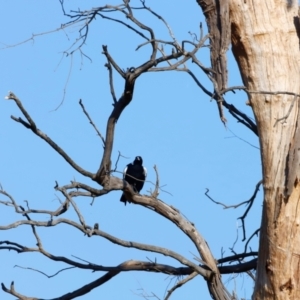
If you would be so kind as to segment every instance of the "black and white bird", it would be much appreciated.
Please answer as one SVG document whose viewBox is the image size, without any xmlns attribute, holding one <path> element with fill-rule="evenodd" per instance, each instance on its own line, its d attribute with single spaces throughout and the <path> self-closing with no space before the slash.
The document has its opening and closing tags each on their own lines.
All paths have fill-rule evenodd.
<svg viewBox="0 0 300 300">
<path fill-rule="evenodd" d="M 141 156 L 137 156 L 134 161 L 126 166 L 123 172 L 123 179 L 130 184 L 135 192 L 139 193 L 143 187 L 144 186 L 144 182 L 146 178 L 147 174 L 147 169 L 142 165 L 143 161 Z M 125 194 L 123 193 L 120 200 L 122 203 L 123 201 L 126 206 L 127 200 Z"/>
</svg>

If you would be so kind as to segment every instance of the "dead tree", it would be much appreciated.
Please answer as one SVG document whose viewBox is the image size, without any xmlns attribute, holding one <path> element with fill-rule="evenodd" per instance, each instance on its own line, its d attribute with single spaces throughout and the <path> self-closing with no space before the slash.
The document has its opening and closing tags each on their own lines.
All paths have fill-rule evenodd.
<svg viewBox="0 0 300 300">
<path fill-rule="evenodd" d="M 244 113 L 225 101 L 225 93 L 236 88 L 227 88 L 227 76 L 226 53 L 231 37 L 237 37 L 237 32 L 242 35 L 237 25 L 230 34 L 230 24 L 235 24 L 231 14 L 233 4 L 226 0 L 221 6 L 209 1 L 198 1 L 207 17 L 209 34 L 204 35 L 201 27 L 197 39 L 178 42 L 168 23 L 142 1 L 140 7 L 133 7 L 128 0 L 119 5 L 109 5 L 93 8 L 87 11 L 76 10 L 69 13 L 65 11 L 64 0 L 59 0 L 64 13 L 71 21 L 61 26 L 62 29 L 75 25 L 81 25 L 79 35 L 68 54 L 72 54 L 76 51 L 81 51 L 87 39 L 90 25 L 97 17 L 121 24 L 141 37 L 145 41 L 136 48 L 149 47 L 149 58 L 139 65 L 123 70 L 109 52 L 108 46 L 103 45 L 103 54 L 107 60 L 106 67 L 108 71 L 110 89 L 112 97 L 113 108 L 107 122 L 105 137 L 97 129 L 94 121 L 92 121 L 80 100 L 81 106 L 103 142 L 103 153 L 96 172 L 87 171 L 78 164 L 57 144 L 40 129 L 21 100 L 11 91 L 5 99 L 13 101 L 21 113 L 21 117 L 12 116 L 12 119 L 22 125 L 44 141 L 80 174 L 90 179 L 90 185 L 75 181 L 65 185 L 56 184 L 54 189 L 63 195 L 64 201 L 54 211 L 25 208 L 16 202 L 12 194 L 2 189 L 0 193 L 4 197 L 0 203 L 12 208 L 20 218 L 18 221 L 0 226 L 0 230 L 8 230 L 16 227 L 30 225 L 37 244 L 33 247 L 8 240 L 0 241 L 0 250 L 12 250 L 18 253 L 39 252 L 50 260 L 64 262 L 71 267 L 107 272 L 96 280 L 71 292 L 59 296 L 54 299 L 72 299 L 86 294 L 103 284 L 121 272 L 138 270 L 142 271 L 187 276 L 179 282 L 167 293 L 166 300 L 180 286 L 199 275 L 206 281 L 212 298 L 219 300 L 236 298 L 225 289 L 221 274 L 249 272 L 257 267 L 257 252 L 248 250 L 246 245 L 245 252 L 226 257 L 215 259 L 207 243 L 193 223 L 181 214 L 179 210 L 158 198 L 160 186 L 158 172 L 155 188 L 150 196 L 136 194 L 131 187 L 121 178 L 114 176 L 111 158 L 113 146 L 115 127 L 123 112 L 131 102 L 134 96 L 134 89 L 139 77 L 148 72 L 173 71 L 186 72 L 204 92 L 217 102 L 221 121 L 226 122 L 222 106 L 226 107 L 230 114 L 262 139 L 262 129 Z M 201 259 L 197 264 L 173 250 L 147 244 L 122 240 L 103 231 L 98 224 L 87 224 L 84 217 L 76 203 L 78 197 L 98 198 L 116 190 L 123 190 L 128 200 L 135 205 L 139 205 L 156 213 L 173 223 L 186 235 L 195 246 Z M 36 227 L 51 227 L 66 223 L 91 238 L 98 236 L 118 245 L 162 254 L 180 262 L 181 267 L 144 261 L 125 261 L 117 266 L 107 267 L 88 262 L 83 263 L 63 256 L 56 256 L 45 249 Z M 137 9 L 150 13 L 164 23 L 169 32 L 170 40 L 160 40 L 153 29 L 135 17 L 135 13 Z M 251 95 L 250 102 L 252 106 L 256 103 L 256 97 L 273 97 L 277 90 L 269 90 L 265 87 L 257 88 L 245 82 L 245 87 L 237 87 L 245 90 Z M 190 59 L 211 80 L 213 87 L 212 91 L 203 86 L 186 64 Z M 211 55 L 211 66 L 204 66 L 196 56 L 210 39 Z M 114 90 L 113 71 L 117 72 L 124 80 L 124 90 L 118 98 Z M 20 299 L 37 299 L 16 292 L 13 281 L 9 287 L 2 283 L 2 290 Z M 284 86 L 284 93 L 280 92 L 280 98 L 284 96 L 290 108 L 295 101 L 289 103 L 288 99 L 296 99 L 298 92 L 296 88 L 290 90 Z M 62 217 L 70 209 L 74 210 L 78 219 L 77 221 Z M 278 115 L 271 131 L 282 131 L 283 126 L 276 121 L 285 116 Z M 49 221 L 39 221 L 34 218 L 36 214 L 49 216 Z M 294 116 L 293 106 L 288 112 L 284 120 L 286 122 Z M 289 182 L 288 195 L 292 194 L 294 180 Z M 251 207 L 260 183 L 259 183 L 252 198 L 247 203 Z M 291 147 L 290 157 L 294 155 L 297 143 Z M 233 40 L 235 50 L 242 45 Z M 114 16 L 119 13 L 124 16 L 125 20 Z M 283 290 L 290 289 L 287 284 L 281 286 Z M 268 186 L 264 177 L 264 187 Z M 266 100 L 264 105 L 271 105 Z M 263 143 L 263 149 L 268 149 Z M 262 232 L 266 230 L 263 225 Z"/>
<path fill-rule="evenodd" d="M 197 0 L 207 19 L 213 41 L 217 38 L 217 43 L 221 46 L 219 56 L 222 56 L 229 29 L 231 29 L 232 50 L 239 67 L 243 81 L 249 95 L 249 102 L 253 110 L 256 120 L 261 152 L 263 177 L 264 198 L 256 281 L 253 299 L 299 299 L 300 295 L 298 270 L 300 241 L 298 204 L 299 200 L 299 129 L 299 96 L 300 92 L 299 79 L 299 26 L 298 5 L 297 1 L 249 1 L 239 0 L 223 1 Z M 212 49 L 212 57 L 214 57 L 214 49 Z"/>
</svg>

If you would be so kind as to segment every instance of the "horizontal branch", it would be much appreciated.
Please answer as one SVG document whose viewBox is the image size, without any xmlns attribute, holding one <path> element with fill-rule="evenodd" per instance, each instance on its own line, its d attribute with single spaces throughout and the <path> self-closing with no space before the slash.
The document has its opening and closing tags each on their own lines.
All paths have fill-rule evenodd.
<svg viewBox="0 0 300 300">
<path fill-rule="evenodd" d="M 97 189 L 85 184 L 79 182 L 73 181 L 71 181 L 71 184 L 64 185 L 62 188 L 67 189 L 65 190 L 72 189 L 82 189 L 88 192 L 89 193 L 85 193 L 81 191 L 72 191 L 70 192 L 70 196 L 75 197 L 80 196 L 97 197 L 102 196 L 107 194 L 111 191 L 116 190 L 114 189 Z M 58 185 L 54 188 L 58 189 Z"/>
<path fill-rule="evenodd" d="M 218 264 L 221 264 L 235 261 L 239 261 L 248 257 L 251 256 L 257 257 L 258 256 L 258 252 L 256 251 L 252 251 L 250 252 L 246 252 L 225 257 L 222 258 L 217 260 Z"/>
<path fill-rule="evenodd" d="M 0 241 L 0 245 L 6 244 L 8 246 L 0 246 L 0 250 L 10 250 L 18 252 L 16 253 L 38 252 L 45 256 L 51 260 L 56 261 L 63 262 L 71 266 L 81 269 L 97 271 L 119 271 L 117 272 L 138 271 L 157 272 L 166 274 L 171 275 L 189 275 L 193 272 L 193 268 L 189 267 L 176 267 L 168 265 L 155 262 L 147 262 L 143 261 L 131 260 L 125 262 L 117 266 L 105 266 L 92 263 L 87 263 L 85 264 L 75 261 L 63 256 L 56 256 L 48 252 L 44 249 L 42 247 L 38 248 L 33 248 L 24 246 L 14 242 L 8 241 Z M 238 273 L 242 273 L 256 268 L 257 258 L 247 262 L 240 262 L 236 264 L 221 266 L 218 267 L 221 274 Z M 249 253 L 245 253 L 239 254 L 232 256 L 223 258 L 218 260 L 218 264 L 245 258 L 249 256 L 257 256 L 257 252 L 251 252 Z M 208 269 L 204 265 L 203 268 Z"/>
<path fill-rule="evenodd" d="M 164 248 L 156 246 L 129 241 L 125 241 L 118 238 L 98 229 L 93 229 L 89 226 L 84 226 L 73 221 L 68 219 L 60 218 L 59 219 L 46 221 L 22 220 L 13 223 L 6 226 L 0 226 L 0 230 L 8 230 L 23 225 L 28 225 L 32 226 L 45 227 L 56 226 L 60 224 L 67 224 L 73 226 L 89 236 L 93 235 L 100 236 L 108 240 L 113 243 L 120 245 L 124 247 L 131 248 L 158 253 L 163 255 L 171 257 L 183 264 L 188 266 L 199 273 L 205 278 L 209 278 L 211 272 L 202 268 L 190 261 L 185 258 L 179 254 L 171 250 Z M 62 258 L 59 258 L 63 261 L 67 262 L 68 258 L 66 261 Z M 49 256 L 45 251 L 44 255 Z M 54 256 L 52 260 L 55 260 Z"/>
<path fill-rule="evenodd" d="M 32 209 L 29 208 L 26 210 L 21 206 L 17 204 L 13 197 L 9 194 L 3 190 L 0 189 L 0 194 L 4 195 L 10 199 L 11 200 L 4 203 L 3 201 L 0 201 L 1 204 L 3 204 L 14 207 L 16 213 L 24 215 L 25 214 L 29 214 L 33 213 L 38 214 L 47 214 L 51 216 L 58 216 L 62 214 L 67 211 L 68 207 L 69 207 L 69 203 L 68 199 L 62 203 L 61 204 L 55 211 Z"/>
<path fill-rule="evenodd" d="M 250 270 L 255 270 L 257 266 L 257 258 L 251 260 L 250 261 L 237 264 L 228 266 L 220 266 L 219 269 L 221 274 L 226 274 L 239 273 L 243 273 Z"/>
</svg>

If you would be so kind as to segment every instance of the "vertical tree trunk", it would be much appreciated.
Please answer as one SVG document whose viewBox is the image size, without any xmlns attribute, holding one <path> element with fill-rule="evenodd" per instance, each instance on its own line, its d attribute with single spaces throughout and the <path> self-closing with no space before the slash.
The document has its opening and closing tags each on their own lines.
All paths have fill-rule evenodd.
<svg viewBox="0 0 300 300">
<path fill-rule="evenodd" d="M 253 109 L 258 127 L 261 151 L 264 185 L 264 198 L 259 250 L 257 277 L 254 291 L 253 299 L 300 299 L 300 165 L 300 123 L 299 108 L 300 98 L 282 93 L 274 94 L 250 93 L 250 104 Z M 299 63 L 300 59 L 299 36 L 300 31 L 297 1 L 273 0 L 230 0 L 230 17 L 232 33 L 232 49 L 239 66 L 245 86 L 251 91 L 264 91 L 273 92 L 282 91 L 300 94 L 300 72 Z M 286 115 L 286 120 L 276 121 Z"/>
</svg>

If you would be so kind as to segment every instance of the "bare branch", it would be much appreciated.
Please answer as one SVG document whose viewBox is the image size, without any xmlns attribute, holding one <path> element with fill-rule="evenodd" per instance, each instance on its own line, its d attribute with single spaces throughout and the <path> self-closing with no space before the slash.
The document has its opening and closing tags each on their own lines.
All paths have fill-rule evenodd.
<svg viewBox="0 0 300 300">
<path fill-rule="evenodd" d="M 31 37 L 24 40 L 20 42 L 14 44 L 8 45 L 7 45 L 3 43 L 0 43 L 5 45 L 5 46 L 0 48 L 0 50 L 16 47 L 21 46 L 19 45 L 25 44 L 31 41 L 34 42 L 34 39 L 37 37 L 50 34 L 56 32 L 60 31 L 64 31 L 67 27 L 72 26 L 72 24 L 67 24 L 69 25 L 64 24 L 66 25 L 61 25 L 61 26 L 57 28 L 52 30 L 39 33 L 34 34 L 33 33 Z"/>
<path fill-rule="evenodd" d="M 13 117 L 11 118 L 17 122 L 19 122 L 27 128 L 32 130 L 32 132 L 44 140 L 58 153 L 77 171 L 81 174 L 88 177 L 92 179 L 96 176 L 92 173 L 85 170 L 76 164 L 66 153 L 63 149 L 58 146 L 55 142 L 40 130 L 36 127 L 36 125 L 28 113 L 23 106 L 20 100 L 11 92 L 10 92 L 6 98 L 6 99 L 11 100 L 13 100 L 19 108 L 28 121 L 29 123 L 25 122 L 20 118 Z"/>
<path fill-rule="evenodd" d="M 32 223 L 31 227 L 33 234 L 34 235 L 37 242 L 37 244 L 36 244 L 39 248 L 39 249 L 43 247 L 42 244 L 41 240 L 38 234 L 37 233 L 35 226 Z M 29 218 L 28 214 L 24 213 L 24 215 L 28 221 L 31 221 L 30 216 Z M 22 206 L 21 208 L 23 209 Z"/>
<path fill-rule="evenodd" d="M 263 181 L 261 179 L 256 185 L 254 192 L 252 196 L 248 201 L 249 203 L 247 208 L 243 215 L 237 219 L 241 219 L 242 223 L 243 233 L 243 237 L 242 241 L 245 241 L 246 239 L 245 221 L 245 219 L 252 206 L 257 194 L 259 190 L 259 188 Z"/>
<path fill-rule="evenodd" d="M 179 45 L 172 30 L 170 26 L 165 20 L 162 16 L 153 11 L 150 7 L 146 7 L 145 2 L 146 1 L 141 1 L 144 8 L 154 15 L 155 16 L 164 23 L 167 28 L 169 32 L 169 34 L 173 40 L 173 41 L 175 44 L 176 48 L 180 46 Z"/>
<path fill-rule="evenodd" d="M 231 205 L 229 206 L 222 203 L 216 201 L 208 195 L 209 189 L 206 189 L 205 195 L 213 202 L 216 204 L 223 206 L 224 209 L 232 208 L 236 208 L 242 205 L 247 204 L 247 207 L 243 215 L 237 219 L 241 219 L 242 223 L 243 233 L 243 237 L 242 241 L 245 241 L 246 238 L 245 223 L 244 221 L 248 213 L 252 206 L 257 194 L 259 190 L 260 185 L 262 184 L 262 180 L 260 180 L 256 185 L 254 192 L 250 199 L 242 202 L 235 205 Z"/>
<path fill-rule="evenodd" d="M 123 71 L 122 70 L 110 55 L 107 49 L 107 45 L 103 45 L 102 48 L 103 50 L 102 55 L 103 53 L 106 57 L 109 64 L 110 65 L 112 65 L 115 69 L 125 80 L 126 76 L 125 78 L 125 72 Z"/>
<path fill-rule="evenodd" d="M 230 262 L 230 263 L 234 261 L 239 261 L 244 259 L 250 256 L 256 257 L 258 256 L 258 252 L 253 251 L 246 253 L 246 252 L 229 256 L 222 258 L 221 258 L 217 260 L 218 264 L 221 264 Z"/>
<path fill-rule="evenodd" d="M 249 200 L 244 201 L 240 203 L 233 205 L 225 205 L 224 203 L 216 201 L 211 197 L 208 195 L 209 191 L 209 190 L 207 187 L 206 190 L 205 194 L 210 200 L 216 204 L 223 206 L 224 209 L 235 208 L 236 208 L 242 205 L 249 203 Z"/>
<path fill-rule="evenodd" d="M 234 137 L 246 143 L 252 147 L 257 149 L 260 150 L 260 148 L 256 146 L 244 139 L 239 136 L 237 136 L 227 125 L 227 129 L 232 133 Z M 228 138 L 230 138 L 229 136 Z"/>
<path fill-rule="evenodd" d="M 116 172 L 118 165 L 118 164 L 120 157 L 125 157 L 120 153 L 122 152 L 118 151 L 119 153 L 118 152 L 118 157 L 116 161 L 114 170 L 112 171 Z"/>
<path fill-rule="evenodd" d="M 293 100 L 286 115 L 276 120 L 275 125 L 274 123 L 274 128 L 277 124 L 277 123 L 283 120 L 285 123 L 286 121 L 286 120 L 290 114 L 292 110 L 292 109 L 294 106 L 296 99 L 297 101 L 297 96 L 295 95 Z"/>
<path fill-rule="evenodd" d="M 84 218 L 81 213 L 75 202 L 76 201 L 73 201 L 72 197 L 68 194 L 66 190 L 62 188 L 57 188 L 58 190 L 62 192 L 62 193 L 69 201 L 72 205 L 77 215 L 82 226 L 85 228 L 87 227 Z"/>
<path fill-rule="evenodd" d="M 82 189 L 88 192 L 75 191 L 71 191 L 70 193 L 70 196 L 75 197 L 79 196 L 92 197 L 96 197 L 105 195 L 115 189 L 108 189 L 110 190 L 103 189 L 99 190 L 82 183 L 74 181 L 71 181 L 71 184 L 65 185 L 61 188 L 67 189 L 65 190 L 72 189 Z M 57 189 L 58 188 L 58 184 L 55 188 Z"/>
<path fill-rule="evenodd" d="M 261 94 L 276 95 L 283 94 L 288 95 L 292 95 L 299 98 L 300 96 L 300 94 L 295 93 L 287 91 L 272 91 L 274 92 L 269 91 L 265 91 L 261 90 L 262 91 L 257 91 L 249 90 L 245 89 L 247 92 L 251 94 L 251 93 L 256 94 Z"/>
<path fill-rule="evenodd" d="M 63 90 L 63 94 L 62 99 L 60 103 L 58 105 L 54 110 L 55 111 L 59 109 L 64 102 L 67 90 L 68 85 L 70 80 L 73 67 L 73 53 L 71 53 L 70 56 L 70 65 L 69 70 L 65 83 Z"/>
<path fill-rule="evenodd" d="M 151 195 L 153 198 L 157 198 L 157 197 L 159 194 L 159 187 L 160 183 L 158 170 L 156 166 L 157 165 L 154 165 L 154 169 L 156 174 L 156 180 L 155 189 Z"/>
<path fill-rule="evenodd" d="M 6 241 L 0 241 L 0 245 L 1 245 L 5 244 L 9 246 L 0 246 L 0 250 L 12 250 L 18 253 L 33 252 L 39 252 L 39 249 L 37 248 L 32 248 L 26 247 L 14 242 Z"/>
<path fill-rule="evenodd" d="M 113 267 L 100 265 L 88 262 L 87 264 L 83 264 L 73 260 L 67 258 L 62 256 L 56 256 L 48 252 L 41 246 L 38 248 L 32 248 L 28 247 L 9 241 L 0 241 L 0 245 L 6 244 L 9 246 L 0 246 L 0 250 L 11 250 L 15 251 L 19 253 L 34 252 L 38 252 L 42 254 L 50 259 L 54 261 L 59 261 L 80 269 L 87 269 L 95 271 L 120 271 L 118 272 L 127 271 L 142 271 L 159 272 L 170 275 L 190 275 L 194 269 L 190 267 L 175 267 L 168 265 L 157 263 L 157 261 L 153 262 L 147 262 L 132 260 L 123 263 L 122 267 L 118 266 Z M 236 265 L 226 266 L 219 266 L 220 274 L 235 273 L 239 273 L 244 272 L 246 267 L 251 265 L 247 263 L 244 265 L 240 263 Z M 218 264 L 222 264 L 226 262 L 240 261 L 240 260 L 250 256 L 257 256 L 258 252 L 251 252 L 247 253 L 243 253 L 230 256 L 217 260 Z M 205 266 L 200 266 L 204 269 L 209 269 Z M 251 268 L 246 270 L 251 270 L 252 266 Z"/>
<path fill-rule="evenodd" d="M 16 292 L 14 287 L 14 283 L 12 280 L 10 287 L 11 288 L 6 288 L 6 286 L 2 283 L 1 282 L 2 290 L 5 292 L 17 297 L 18 299 L 23 300 L 38 300 L 37 298 L 29 297 L 24 296 Z M 41 298 L 40 300 L 42 300 Z"/>
<path fill-rule="evenodd" d="M 174 291 L 186 283 L 194 278 L 198 275 L 197 272 L 194 272 L 192 273 L 182 280 L 178 281 L 168 292 L 166 298 L 165 296 L 165 300 L 168 300 L 171 296 Z"/>
<path fill-rule="evenodd" d="M 152 42 L 160 43 L 164 45 L 169 45 L 175 47 L 174 44 L 174 42 L 167 41 L 165 40 L 158 39 L 154 40 L 149 40 L 137 46 L 135 50 L 137 51 L 142 47 L 151 43 Z"/>
<path fill-rule="evenodd" d="M 156 56 L 157 50 L 157 46 L 155 40 L 155 35 L 153 30 L 149 27 L 142 23 L 134 17 L 130 6 L 128 1 L 125 5 L 128 10 L 128 14 L 123 11 L 121 12 L 125 13 L 127 18 L 129 19 L 139 27 L 144 30 L 149 32 L 151 39 L 153 42 L 151 43 L 152 47 L 152 52 L 150 60 L 154 60 Z"/>
<path fill-rule="evenodd" d="M 103 137 L 92 120 L 89 115 L 85 109 L 85 108 L 81 99 L 80 98 L 79 103 L 82 108 L 84 113 L 87 117 L 90 123 L 93 127 L 95 130 L 97 134 L 101 139 L 103 143 L 103 146 L 105 146 L 105 141 Z"/>
<path fill-rule="evenodd" d="M 228 88 L 227 88 L 221 91 L 222 94 L 229 92 L 227 91 L 239 90 L 243 90 L 247 92 L 249 94 L 258 94 L 275 95 L 281 95 L 279 94 L 287 95 L 291 95 L 296 97 L 300 97 L 300 94 L 294 93 L 295 92 L 283 91 L 274 91 L 256 90 L 250 90 L 248 89 L 244 86 L 233 86 Z"/>
<path fill-rule="evenodd" d="M 257 258 L 255 258 L 247 262 L 240 263 L 230 266 L 220 266 L 219 269 L 221 274 L 226 274 L 239 273 L 243 273 L 251 270 L 255 270 L 257 266 Z"/>
<path fill-rule="evenodd" d="M 0 241 L 0 245 L 5 244 L 9 246 L 1 246 L 0 250 L 11 250 L 15 251 L 19 253 L 34 252 L 38 252 L 42 254 L 52 260 L 66 263 L 74 268 L 85 269 L 95 271 L 116 271 L 120 272 L 127 271 L 137 271 L 158 272 L 163 273 L 169 275 L 189 275 L 193 270 L 193 268 L 187 267 L 175 267 L 168 265 L 155 262 L 150 262 L 131 260 L 127 261 L 122 264 L 118 266 L 105 266 L 92 263 L 89 262 L 85 264 L 69 259 L 63 256 L 56 256 L 46 251 L 43 247 L 37 248 L 31 248 L 9 241 Z M 35 270 L 31 268 L 27 268 L 27 269 Z M 44 274 L 42 271 L 37 271 L 39 272 Z M 50 277 L 55 276 L 54 274 Z M 59 270 L 56 274 L 60 272 Z"/>
<path fill-rule="evenodd" d="M 25 220 L 21 220 L 13 223 L 6 226 L 0 226 L 0 230 L 6 230 L 17 227 L 22 225 L 39 226 L 45 227 L 54 226 L 61 224 L 68 224 L 78 229 L 89 236 L 94 235 L 100 236 L 108 240 L 113 243 L 123 246 L 123 247 L 141 249 L 139 250 L 154 252 L 169 256 L 177 260 L 183 264 L 188 266 L 195 270 L 205 278 L 209 278 L 210 272 L 198 266 L 185 258 L 179 254 L 171 250 L 165 248 L 134 242 L 125 241 L 108 234 L 102 230 L 93 229 L 89 226 L 85 225 L 81 225 L 71 220 L 60 218 L 61 219 L 52 220 L 47 222 L 41 221 Z M 41 253 L 42 253 L 50 258 L 46 252 L 41 249 Z M 70 261 L 67 259 L 61 259 L 61 261 L 64 261 L 70 264 Z M 52 259 L 54 259 L 52 255 Z"/>
<path fill-rule="evenodd" d="M 114 89 L 113 82 L 113 72 L 109 59 L 108 61 L 105 65 L 107 68 L 109 72 L 109 80 L 110 90 L 113 100 L 114 104 L 115 103 L 117 102 L 117 100 Z"/>
<path fill-rule="evenodd" d="M 126 198 L 133 203 L 141 205 L 150 209 L 163 216 L 175 224 L 181 230 L 188 236 L 195 246 L 199 253 L 202 259 L 205 264 L 212 272 L 212 276 L 209 282 L 215 293 L 223 294 L 225 288 L 220 280 L 220 276 L 213 276 L 219 272 L 214 259 L 206 242 L 192 223 L 187 220 L 181 215 L 179 211 L 171 206 L 166 205 L 163 201 L 151 197 L 147 197 L 129 193 L 128 193 L 125 188 L 124 193 L 126 194 Z M 226 298 L 219 298 L 222 299 L 228 299 Z"/>
<path fill-rule="evenodd" d="M 231 115 L 257 135 L 258 135 L 257 127 L 255 123 L 252 121 L 250 117 L 243 113 L 239 110 L 233 105 L 226 102 L 224 98 L 222 98 L 222 103 L 224 107 L 226 107 Z M 198 79 L 194 74 L 194 73 L 189 70 L 182 69 L 184 70 L 181 71 L 184 71 L 188 73 L 193 79 L 203 92 L 212 98 L 216 100 L 217 100 L 217 96 L 213 93 L 208 90 L 202 85 Z M 236 87 L 234 88 L 238 88 L 240 87 Z"/>
<path fill-rule="evenodd" d="M 249 244 L 251 240 L 256 234 L 257 237 L 260 230 L 260 228 L 258 228 L 258 229 L 254 231 L 254 233 L 250 236 L 245 244 L 244 252 L 246 253 L 248 245 Z"/>
<path fill-rule="evenodd" d="M 14 100 L 17 105 L 25 117 L 28 121 L 29 122 L 28 126 L 30 126 L 27 128 L 31 128 L 33 132 L 37 130 L 36 124 L 35 123 L 30 116 L 23 106 L 20 100 L 11 92 L 9 92 L 9 94 L 4 98 L 7 100 Z"/>
<path fill-rule="evenodd" d="M 68 200 L 67 200 L 60 205 L 58 209 L 54 211 L 44 210 L 30 209 L 24 210 L 22 206 L 18 205 L 12 196 L 3 190 L 0 190 L 0 194 L 7 196 L 10 200 L 11 201 L 7 202 L 0 201 L 1 204 L 3 204 L 14 207 L 16 213 L 24 215 L 25 214 L 35 213 L 44 214 L 48 214 L 51 216 L 58 216 L 62 214 L 68 210 L 69 204 Z"/>
<path fill-rule="evenodd" d="M 228 104 L 223 98 L 223 106 L 228 109 L 229 113 L 236 119 L 241 123 L 247 127 L 249 129 L 256 135 L 258 136 L 257 126 L 256 126 L 255 122 L 252 121 L 251 118 L 236 108 L 233 104 Z"/>
<path fill-rule="evenodd" d="M 113 145 L 113 141 L 115 125 L 121 114 L 125 108 L 132 100 L 135 81 L 142 73 L 146 72 L 158 64 L 167 60 L 178 57 L 182 55 L 182 53 L 176 53 L 169 55 L 165 57 L 161 57 L 156 59 L 152 59 L 153 55 L 151 55 L 151 59 L 143 64 L 136 68 L 130 68 L 124 73 L 121 69 L 115 62 L 109 54 L 106 46 L 103 46 L 104 54 L 112 65 L 120 74 L 125 80 L 125 84 L 124 91 L 122 95 L 119 100 L 115 103 L 114 108 L 109 118 L 107 123 L 107 127 L 105 145 L 105 149 L 100 166 L 97 172 L 95 180 L 100 184 L 104 186 L 103 180 L 105 175 L 109 173 L 111 169 L 111 161 L 110 159 Z M 197 48 L 192 51 L 193 54 L 199 49 Z M 202 42 L 199 42 L 199 47 L 200 47 Z"/>
<path fill-rule="evenodd" d="M 54 277 L 60 273 L 67 270 L 73 269 L 76 267 L 70 267 L 64 268 L 58 271 L 52 275 L 48 275 L 45 273 L 39 270 L 33 268 L 27 267 L 23 267 L 18 265 L 14 266 L 16 267 L 27 270 L 31 270 L 39 273 L 47 277 L 47 278 L 51 278 Z"/>
<path fill-rule="evenodd" d="M 85 285 L 78 289 L 74 291 L 58 297 L 50 299 L 51 300 L 68 300 L 73 299 L 79 297 L 88 293 L 95 288 L 103 284 L 108 281 L 119 273 L 118 271 L 110 271 L 96 280 L 90 283 Z M 14 288 L 14 283 L 12 282 L 10 289 L 6 288 L 4 284 L 2 282 L 2 289 L 6 292 L 17 297 L 22 300 L 44 300 L 40 298 L 30 297 L 28 297 L 24 296 L 16 292 Z"/>
</svg>

